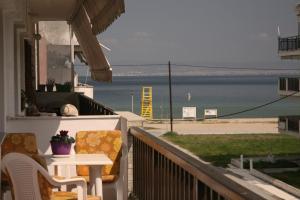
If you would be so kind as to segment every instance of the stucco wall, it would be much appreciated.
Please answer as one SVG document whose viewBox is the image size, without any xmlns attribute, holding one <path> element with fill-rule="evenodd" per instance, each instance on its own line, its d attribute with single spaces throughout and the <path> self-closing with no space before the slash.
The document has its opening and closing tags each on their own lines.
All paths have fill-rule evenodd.
<svg viewBox="0 0 300 200">
<path fill-rule="evenodd" d="M 121 120 L 120 116 L 81 116 L 79 117 L 16 117 L 8 119 L 7 128 L 7 132 L 31 132 L 36 134 L 38 143 L 38 147 L 41 152 L 46 153 L 52 154 L 49 141 L 52 136 L 59 132 L 59 130 L 68 130 L 71 136 L 75 136 L 77 131 L 88 130 L 110 130 L 121 129 Z M 125 130 L 123 132 L 125 136 L 128 131 Z"/>
</svg>

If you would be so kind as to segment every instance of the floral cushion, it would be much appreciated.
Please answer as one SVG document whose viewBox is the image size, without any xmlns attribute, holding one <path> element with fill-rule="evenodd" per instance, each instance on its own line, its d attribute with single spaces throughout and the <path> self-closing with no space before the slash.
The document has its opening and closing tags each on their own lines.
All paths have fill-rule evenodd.
<svg viewBox="0 0 300 200">
<path fill-rule="evenodd" d="M 38 155 L 38 150 L 37 145 L 36 138 L 35 134 L 31 133 L 8 133 L 5 137 L 1 146 L 1 157 L 2 157 L 11 152 L 16 152 L 25 154 L 31 157 L 47 170 L 47 166 L 45 160 L 39 156 Z M 49 191 L 53 188 L 51 186 L 46 180 L 43 176 L 38 176 L 39 186 L 40 184 L 41 193 L 43 196 L 45 200 L 51 198 L 46 198 L 51 196 L 51 191 Z M 2 184 L 5 184 L 5 182 L 9 183 L 13 190 L 13 188 L 9 179 L 5 174 L 2 174 L 1 181 L 2 179 Z"/>
<path fill-rule="evenodd" d="M 35 135 L 32 133 L 8 133 L 5 137 L 1 146 L 1 157 L 2 157 L 8 153 L 12 152 L 16 152 L 21 153 L 33 155 L 31 154 L 38 154 L 36 139 Z"/>
<path fill-rule="evenodd" d="M 121 131 L 117 130 L 108 130 L 104 131 L 81 131 L 76 134 L 76 142 L 75 149 L 76 153 L 81 154 L 104 153 L 113 161 L 113 165 L 107 165 L 102 168 L 102 172 L 103 180 L 107 180 L 105 182 L 114 181 L 119 174 L 120 166 L 120 161 L 122 150 L 121 151 L 122 142 L 121 135 Z M 80 176 L 89 176 L 89 171 L 88 166 L 77 166 L 77 174 Z M 104 178 L 107 176 L 109 178 Z"/>
<path fill-rule="evenodd" d="M 71 192 L 54 192 L 51 197 L 51 200 L 77 200 L 77 193 Z M 101 200 L 101 198 L 100 197 L 92 196 L 88 195 L 88 200 Z"/>
</svg>

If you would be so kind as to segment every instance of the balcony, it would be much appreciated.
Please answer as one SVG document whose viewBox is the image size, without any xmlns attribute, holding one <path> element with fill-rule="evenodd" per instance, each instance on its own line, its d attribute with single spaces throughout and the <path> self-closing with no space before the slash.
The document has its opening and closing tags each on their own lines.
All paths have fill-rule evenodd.
<svg viewBox="0 0 300 200">
<path fill-rule="evenodd" d="M 279 56 L 283 59 L 300 59 L 300 36 L 298 35 L 296 36 L 289 37 L 283 38 L 278 38 L 278 50 Z"/>
<path fill-rule="evenodd" d="M 205 200 L 218 199 L 222 200 L 229 199 L 269 199 L 252 191 L 241 184 L 239 184 L 233 180 L 230 172 L 222 168 L 215 167 L 177 148 L 165 141 L 139 128 L 134 127 L 129 130 L 129 143 L 132 147 L 133 185 L 132 195 L 134 199 L 147 200 L 185 199 L 194 200 L 198 199 Z"/>
<path fill-rule="evenodd" d="M 280 77 L 278 81 L 278 94 L 284 96 L 291 95 L 296 92 L 299 92 L 299 83 L 300 85 L 299 77 Z M 300 93 L 297 93 L 293 95 L 296 96 L 300 96 Z"/>
<path fill-rule="evenodd" d="M 128 136 L 128 145 L 131 150 L 128 158 L 129 166 L 129 171 L 128 176 L 129 184 L 124 184 L 123 187 L 128 188 L 130 193 L 130 199 L 151 200 L 207 200 L 217 199 L 220 200 L 253 199 L 257 200 L 268 199 L 275 199 L 271 196 L 259 190 L 251 189 L 244 185 L 236 181 L 232 172 L 222 168 L 215 167 L 193 156 L 170 144 L 162 139 L 151 134 L 137 127 L 130 128 L 128 132 L 124 127 L 125 120 L 120 128 L 120 123 L 115 124 L 111 122 L 116 121 L 117 117 L 115 115 L 114 120 L 108 120 L 103 117 L 100 121 L 102 126 L 111 126 L 110 129 L 122 129 L 124 142 L 127 142 L 127 134 Z M 50 145 L 40 143 L 43 141 L 48 141 L 49 137 L 44 134 L 39 134 L 38 137 L 39 150 L 45 150 L 41 147 Z M 86 129 L 95 128 L 96 124 L 91 122 L 89 126 L 86 126 L 85 121 L 81 120 L 81 127 Z M 128 199 L 126 197 L 122 200 Z"/>
<path fill-rule="evenodd" d="M 279 118 L 279 126 L 278 126 L 280 131 L 283 132 L 288 132 L 294 134 L 299 135 L 300 131 L 300 116 L 282 116 L 280 117 Z"/>
</svg>

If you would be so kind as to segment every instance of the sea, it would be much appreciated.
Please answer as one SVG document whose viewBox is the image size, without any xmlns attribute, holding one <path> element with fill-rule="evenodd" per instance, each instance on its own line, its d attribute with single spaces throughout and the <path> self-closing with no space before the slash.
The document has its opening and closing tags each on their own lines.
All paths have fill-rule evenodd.
<svg viewBox="0 0 300 200">
<path fill-rule="evenodd" d="M 204 113 L 204 109 L 217 109 L 218 116 L 227 116 L 223 118 L 265 118 L 289 115 L 300 115 L 300 97 L 289 97 L 263 107 L 257 109 L 251 110 L 253 108 L 276 100 L 282 98 L 278 93 L 278 76 L 172 76 L 172 89 L 173 115 L 175 119 L 182 119 L 182 111 L 183 107 L 196 107 L 197 111 L 197 119 L 203 118 Z M 94 81 L 89 77 L 79 77 L 80 82 L 89 84 L 94 86 L 94 99 L 100 103 L 117 111 L 132 111 L 140 116 L 142 86 L 152 87 L 153 99 L 153 115 L 155 119 L 166 119 L 170 117 L 169 100 L 169 93 L 168 76 L 114 76 L 112 83 L 105 83 Z M 251 111 L 242 112 L 249 109 Z M 133 108 L 132 107 L 132 97 L 133 99 Z"/>
</svg>

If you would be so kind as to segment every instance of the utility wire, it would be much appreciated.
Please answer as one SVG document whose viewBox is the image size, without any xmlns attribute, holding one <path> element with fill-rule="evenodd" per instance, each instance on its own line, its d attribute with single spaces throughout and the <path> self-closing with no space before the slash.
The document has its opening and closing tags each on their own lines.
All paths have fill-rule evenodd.
<svg viewBox="0 0 300 200">
<path fill-rule="evenodd" d="M 180 64 L 172 63 L 172 66 L 185 67 L 199 68 L 206 69 L 222 69 L 241 70 L 260 70 L 264 71 L 269 70 L 283 71 L 290 70 L 300 70 L 300 68 L 277 68 L 259 67 L 242 67 L 218 66 L 197 65 L 184 64 Z M 120 67 L 157 67 L 166 66 L 169 64 L 165 63 L 152 63 L 148 64 L 111 64 L 111 66 Z M 85 66 L 87 65 L 80 64 L 75 65 L 78 66 Z"/>
<path fill-rule="evenodd" d="M 284 69 L 276 68 L 261 67 L 257 68 L 259 67 L 229 67 L 223 66 L 225 67 L 219 66 L 213 66 L 197 65 L 180 64 L 174 64 L 172 63 L 173 66 L 190 67 L 198 68 L 215 69 L 225 69 L 242 70 L 264 70 L 262 71 L 269 70 L 281 70 L 279 71 L 284 70 L 300 70 L 300 68 L 282 68 Z"/>
<path fill-rule="evenodd" d="M 226 67 L 210 66 L 200 65 L 180 64 L 172 63 L 173 66 L 190 67 L 200 68 L 211 69 L 223 69 L 242 70 L 264 70 L 262 71 L 271 70 L 277 70 L 281 71 L 292 70 L 300 70 L 300 67 L 299 69 L 295 68 L 286 68 L 282 69 L 278 68 L 265 68 L 267 67 L 262 68 L 252 67 L 253 68 L 245 67 L 246 68 L 238 67 Z M 251 111 L 256 110 L 260 108 L 265 107 L 272 104 L 280 101 L 296 94 L 300 92 L 295 92 L 291 94 L 261 105 L 257 106 L 244 110 L 232 113 L 226 114 L 220 116 L 214 117 L 209 117 L 205 119 L 208 119 L 223 118 Z M 163 64 L 161 63 L 155 63 L 151 64 L 119 64 L 113 65 L 111 66 L 126 67 L 142 67 L 161 66 L 166 66 L 169 64 L 165 63 Z M 76 66 L 80 66 L 82 65 L 78 65 Z"/>
<path fill-rule="evenodd" d="M 273 104 L 287 98 L 292 96 L 300 92 L 295 92 L 293 93 L 280 98 L 266 103 L 261 105 L 257 106 L 244 110 L 232 113 L 222 115 L 215 117 L 209 117 L 204 119 L 215 119 L 227 117 L 243 113 L 259 109 L 260 108 L 265 107 L 269 105 Z"/>
</svg>

